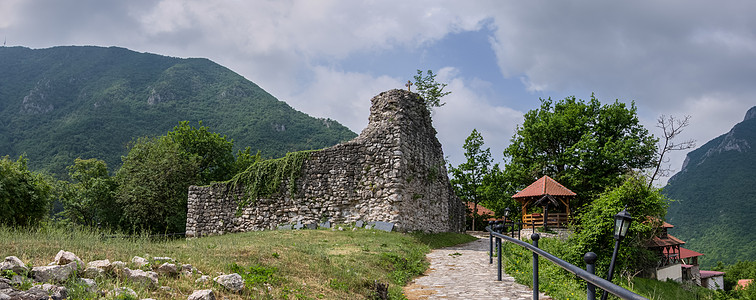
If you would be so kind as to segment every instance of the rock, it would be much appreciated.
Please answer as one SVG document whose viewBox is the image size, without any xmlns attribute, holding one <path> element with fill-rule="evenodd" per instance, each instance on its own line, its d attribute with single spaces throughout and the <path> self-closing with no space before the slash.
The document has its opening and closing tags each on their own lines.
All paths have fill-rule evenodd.
<svg viewBox="0 0 756 300">
<path fill-rule="evenodd" d="M 24 275 L 28 273 L 28 269 L 23 262 L 18 257 L 14 256 L 7 256 L 4 260 L 0 265 L 0 271 L 10 270 L 19 275 Z"/>
<path fill-rule="evenodd" d="M 63 283 L 67 281 L 77 268 L 77 261 L 73 261 L 66 265 L 43 266 L 37 267 L 32 268 L 32 276 L 36 282 L 50 282 Z"/>
<path fill-rule="evenodd" d="M 118 277 L 124 277 L 124 269 L 126 269 L 126 263 L 125 263 L 121 261 L 115 261 L 110 264 L 110 266 L 106 271 Z"/>
<path fill-rule="evenodd" d="M 94 279 L 86 278 L 81 278 L 80 277 L 79 282 L 87 286 L 87 289 L 86 290 L 90 292 L 94 292 L 96 290 L 97 286 L 97 284 L 95 280 Z"/>
<path fill-rule="evenodd" d="M 153 257 L 152 259 L 155 263 L 157 265 L 162 264 L 168 262 L 172 262 L 176 261 L 172 258 L 168 257 Z"/>
<path fill-rule="evenodd" d="M 11 297 L 3 292 L 0 292 L 0 300 L 10 300 L 11 298 Z"/>
<path fill-rule="evenodd" d="M 244 281 L 242 277 L 237 273 L 226 275 L 222 275 L 214 278 L 214 281 L 221 285 L 227 289 L 235 293 L 241 291 L 244 287 Z"/>
<path fill-rule="evenodd" d="M 93 278 L 104 277 L 105 275 L 105 270 L 100 268 L 92 267 L 88 267 L 83 271 L 83 276 L 89 278 Z"/>
<path fill-rule="evenodd" d="M 158 274 L 152 271 L 132 270 L 128 268 L 124 268 L 124 274 L 129 282 L 133 282 L 134 283 L 143 285 L 149 288 L 155 288 L 158 284 Z"/>
<path fill-rule="evenodd" d="M 210 281 L 210 277 L 206 275 L 202 275 L 201 277 L 196 280 L 195 279 L 195 283 L 206 283 Z"/>
<path fill-rule="evenodd" d="M 108 294 L 112 297 L 118 297 L 122 295 L 129 295 L 133 297 L 133 298 L 137 298 L 138 296 L 136 292 L 132 289 L 127 287 L 121 287 L 115 289 L 109 293 Z"/>
<path fill-rule="evenodd" d="M 140 268 L 144 266 L 149 264 L 149 261 L 146 259 L 138 256 L 134 256 L 131 260 L 135 267 Z"/>
<path fill-rule="evenodd" d="M 46 300 L 51 299 L 47 292 L 40 289 L 35 289 L 33 288 L 26 291 L 11 290 L 4 292 L 9 298 L 7 299 L 20 300 Z"/>
<path fill-rule="evenodd" d="M 44 284 L 40 285 L 36 285 L 29 290 L 30 291 L 34 289 L 38 289 L 41 290 L 47 294 L 54 300 L 61 300 L 66 298 L 67 296 L 67 288 L 62 286 L 58 286 L 50 284 Z"/>
<path fill-rule="evenodd" d="M 205 290 L 197 290 L 192 293 L 187 299 L 188 300 L 215 300 L 215 296 L 212 290 L 207 289 Z"/>
<path fill-rule="evenodd" d="M 98 260 L 87 263 L 86 267 L 88 268 L 92 267 L 93 268 L 99 268 L 105 270 L 107 270 L 111 268 L 111 262 L 107 259 L 103 260 Z"/>
<path fill-rule="evenodd" d="M 178 274 L 178 269 L 176 265 L 172 263 L 165 263 L 156 269 L 157 273 L 160 274 L 168 276 L 177 276 Z"/>
<path fill-rule="evenodd" d="M 56 255 L 54 261 L 55 265 L 67 265 L 72 262 L 77 262 L 77 268 L 80 267 L 84 267 L 85 265 L 81 259 L 73 253 L 68 251 L 60 250 Z"/>
</svg>

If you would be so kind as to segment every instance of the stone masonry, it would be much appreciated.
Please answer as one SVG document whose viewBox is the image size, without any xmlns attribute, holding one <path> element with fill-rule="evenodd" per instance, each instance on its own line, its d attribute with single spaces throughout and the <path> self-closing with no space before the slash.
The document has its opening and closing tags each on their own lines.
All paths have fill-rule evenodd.
<svg viewBox="0 0 756 300">
<path fill-rule="evenodd" d="M 368 125 L 356 139 L 328 148 L 313 152 L 303 166 L 301 176 L 294 182 L 283 181 L 279 193 L 267 199 L 256 199 L 241 210 L 237 210 L 239 198 L 245 195 L 242 190 L 221 182 L 210 186 L 193 186 L 189 187 L 186 232 L 188 237 L 258 230 L 273 229 L 285 224 L 313 224 L 328 221 L 334 224 L 377 221 L 394 223 L 395 229 L 401 231 L 460 232 L 464 230 L 465 209 L 462 203 L 454 194 L 448 178 L 441 145 L 431 124 L 430 114 L 421 98 L 415 93 L 394 89 L 373 97 Z M 295 193 L 290 196 L 288 184 L 295 184 Z"/>
</svg>

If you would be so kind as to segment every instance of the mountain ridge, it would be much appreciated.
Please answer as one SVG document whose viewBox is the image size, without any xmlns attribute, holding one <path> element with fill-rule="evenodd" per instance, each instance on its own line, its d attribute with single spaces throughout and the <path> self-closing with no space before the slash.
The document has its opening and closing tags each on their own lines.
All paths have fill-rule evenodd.
<svg viewBox="0 0 756 300">
<path fill-rule="evenodd" d="M 295 110 L 240 75 L 205 58 L 179 58 L 138 52 L 118 47 L 74 46 L 60 46 L 43 49 L 33 49 L 22 47 L 0 47 L 0 96 L 0 155 L 18 156 L 26 153 L 31 168 L 46 170 L 56 174 L 65 174 L 65 166 L 73 164 L 73 158 L 98 158 L 106 161 L 112 171 L 121 164 L 120 157 L 126 154 L 128 144 L 137 137 L 162 135 L 184 120 L 194 125 L 202 121 L 203 125 L 234 140 L 236 150 L 249 146 L 254 151 L 260 150 L 264 157 L 282 157 L 286 152 L 327 147 L 352 138 L 357 135 L 334 120 L 314 118 Z"/>
<path fill-rule="evenodd" d="M 749 213 L 756 211 L 756 178 L 752 175 L 756 160 L 756 149 L 752 149 L 756 142 L 756 105 L 747 111 L 743 121 L 737 124 L 729 131 L 709 141 L 699 148 L 688 153 L 682 169 L 670 179 L 663 192 L 671 199 L 675 200 L 670 205 L 667 216 L 668 222 L 676 226 L 672 233 L 688 243 L 684 247 L 706 254 L 702 259 L 702 265 L 709 267 L 720 261 L 727 263 L 733 263 L 739 260 L 756 260 L 756 233 L 749 232 L 751 228 L 756 228 L 756 222 Z"/>
</svg>

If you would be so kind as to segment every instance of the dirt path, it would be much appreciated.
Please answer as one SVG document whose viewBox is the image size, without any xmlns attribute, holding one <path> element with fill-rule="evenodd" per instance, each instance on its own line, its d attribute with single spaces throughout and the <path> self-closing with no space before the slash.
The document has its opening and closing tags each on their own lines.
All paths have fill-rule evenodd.
<svg viewBox="0 0 756 300">
<path fill-rule="evenodd" d="M 404 288 L 404 292 L 408 299 L 412 300 L 421 299 L 506 299 L 510 300 L 521 299 L 532 299 L 532 290 L 524 285 L 516 283 L 513 277 L 503 274 L 501 283 L 497 279 L 496 259 L 493 264 L 489 264 L 488 252 L 489 244 L 487 236 L 476 241 L 451 247 L 436 249 L 427 255 L 431 264 L 425 275 L 414 280 Z M 550 299 L 541 293 L 539 299 Z"/>
</svg>

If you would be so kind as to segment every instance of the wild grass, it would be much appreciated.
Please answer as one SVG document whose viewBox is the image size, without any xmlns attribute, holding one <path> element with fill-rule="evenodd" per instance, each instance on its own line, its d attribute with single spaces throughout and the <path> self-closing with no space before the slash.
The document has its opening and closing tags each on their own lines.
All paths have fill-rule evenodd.
<svg viewBox="0 0 756 300">
<path fill-rule="evenodd" d="M 190 264 L 209 277 L 236 272 L 243 276 L 247 285 L 241 293 L 232 293 L 212 283 L 200 284 L 194 282 L 200 276 L 159 277 L 161 289 L 135 289 L 141 298 L 169 299 L 186 298 L 194 290 L 212 288 L 219 299 L 246 299 L 374 299 L 377 284 L 388 285 L 389 299 L 403 299 L 402 287 L 409 280 L 422 274 L 428 266 L 424 256 L 433 248 L 449 246 L 475 239 L 465 234 L 407 234 L 359 229 L 354 231 L 308 230 L 251 232 L 190 239 L 156 240 L 145 235 L 109 238 L 111 234 L 84 228 L 69 228 L 46 226 L 33 229 L 0 228 L 0 257 L 15 255 L 26 263 L 36 266 L 48 265 L 59 250 L 71 251 L 86 262 L 105 259 L 130 263 L 132 256 L 151 257 L 169 256 L 182 264 Z M 116 279 L 98 280 L 99 288 L 109 290 L 129 284 Z M 69 286 L 82 299 L 97 295 L 83 291 L 80 287 Z"/>
</svg>

